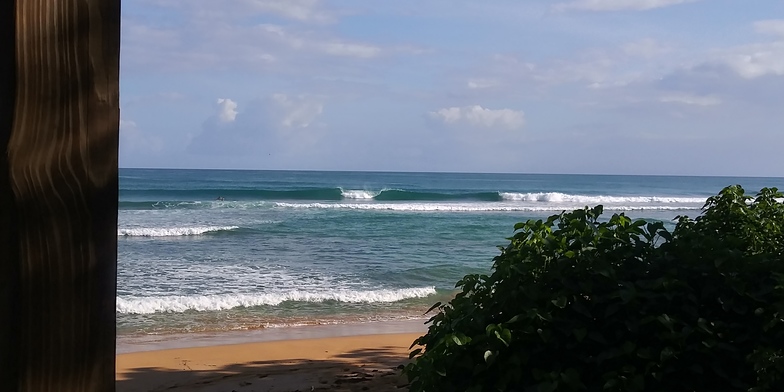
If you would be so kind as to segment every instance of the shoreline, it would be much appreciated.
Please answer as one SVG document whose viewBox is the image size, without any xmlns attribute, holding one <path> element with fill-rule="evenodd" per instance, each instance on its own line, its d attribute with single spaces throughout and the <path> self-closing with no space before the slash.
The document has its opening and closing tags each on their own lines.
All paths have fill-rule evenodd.
<svg viewBox="0 0 784 392">
<path fill-rule="evenodd" d="M 229 345 L 294 340 L 319 339 L 372 335 L 403 334 L 416 334 L 420 336 L 426 333 L 428 326 L 424 324 L 429 318 L 396 320 L 310 325 L 303 325 L 231 331 L 186 333 L 147 335 L 118 335 L 116 342 L 116 355 L 143 352 Z"/>
<path fill-rule="evenodd" d="M 415 323 L 365 323 L 374 325 L 336 325 L 281 328 L 291 330 L 267 334 L 255 333 L 242 337 L 239 331 L 236 336 L 212 336 L 170 341 L 162 340 L 135 347 L 149 349 L 120 353 L 116 357 L 116 384 L 118 392 L 153 391 L 273 391 L 399 391 L 407 382 L 400 369 L 408 360 L 409 348 L 415 339 L 425 333 L 426 327 L 417 319 Z M 402 332 L 416 326 L 419 330 Z"/>
</svg>

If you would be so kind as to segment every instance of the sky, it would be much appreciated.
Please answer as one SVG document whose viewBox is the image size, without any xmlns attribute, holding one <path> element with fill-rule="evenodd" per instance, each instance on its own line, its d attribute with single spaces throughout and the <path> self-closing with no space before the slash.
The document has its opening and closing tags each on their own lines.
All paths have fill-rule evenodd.
<svg viewBox="0 0 784 392">
<path fill-rule="evenodd" d="M 481 0 L 126 0 L 122 2 L 120 167 L 330 170 L 773 176 L 784 176 L 784 0 Z"/>
</svg>

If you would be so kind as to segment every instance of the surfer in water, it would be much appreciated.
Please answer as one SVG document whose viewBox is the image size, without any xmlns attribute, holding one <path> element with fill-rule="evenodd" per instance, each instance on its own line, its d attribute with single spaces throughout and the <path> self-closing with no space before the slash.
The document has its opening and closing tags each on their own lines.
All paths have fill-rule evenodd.
<svg viewBox="0 0 784 392">
<path fill-rule="evenodd" d="M 225 201 L 224 197 L 220 196 L 219 196 L 214 200 L 219 201 Z"/>
</svg>

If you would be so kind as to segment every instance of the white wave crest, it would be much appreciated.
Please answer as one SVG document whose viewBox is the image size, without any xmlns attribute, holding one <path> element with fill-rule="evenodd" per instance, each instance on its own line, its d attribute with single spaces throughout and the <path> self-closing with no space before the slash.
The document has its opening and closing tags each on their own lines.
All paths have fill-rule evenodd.
<svg viewBox="0 0 784 392">
<path fill-rule="evenodd" d="M 118 229 L 118 236 L 139 237 L 157 237 L 180 236 L 188 236 L 201 235 L 209 232 L 226 231 L 234 230 L 240 228 L 237 226 L 204 226 L 200 227 L 185 227 L 163 228 L 132 228 Z"/>
<path fill-rule="evenodd" d="M 600 204 L 627 204 L 631 203 L 648 204 L 674 204 L 678 203 L 683 204 L 687 203 L 691 204 L 704 203 L 707 198 L 679 197 L 649 196 L 598 196 L 574 195 L 557 192 L 523 193 L 499 192 L 499 194 L 503 200 L 510 201 L 537 202 L 564 203 L 578 203 L 591 205 Z"/>
<path fill-rule="evenodd" d="M 425 287 L 390 290 L 375 290 L 367 291 L 339 290 L 332 292 L 316 292 L 294 291 L 265 294 L 232 294 L 216 295 L 182 296 L 130 297 L 117 297 L 116 312 L 126 314 L 147 314 L 168 312 L 203 311 L 214 311 L 225 310 L 240 307 L 251 307 L 263 305 L 276 306 L 286 301 L 305 302 L 319 302 L 332 301 L 352 303 L 390 303 L 412 298 L 423 298 L 436 293 L 435 287 Z"/>
<path fill-rule="evenodd" d="M 285 208 L 314 209 L 342 209 L 365 210 L 382 210 L 406 212 L 560 212 L 568 209 L 581 208 L 585 205 L 571 204 L 537 206 L 497 203 L 377 203 L 371 204 L 349 203 L 275 203 L 276 207 Z M 663 211 L 698 210 L 702 205 L 681 206 L 673 205 L 605 205 L 603 210 L 610 211 Z"/>
<path fill-rule="evenodd" d="M 378 192 L 374 192 L 363 190 L 342 190 L 341 188 L 341 193 L 343 198 L 350 199 L 367 200 L 372 199 L 378 195 Z"/>
</svg>

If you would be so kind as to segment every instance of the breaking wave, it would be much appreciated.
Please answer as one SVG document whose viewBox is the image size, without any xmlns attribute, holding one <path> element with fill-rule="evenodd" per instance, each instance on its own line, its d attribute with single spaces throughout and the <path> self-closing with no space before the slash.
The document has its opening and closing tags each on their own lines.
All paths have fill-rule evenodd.
<svg viewBox="0 0 784 392">
<path fill-rule="evenodd" d="M 403 190 L 399 189 L 384 189 L 379 191 L 335 188 L 286 191 L 246 191 L 245 197 L 235 200 L 228 197 L 217 200 L 201 200 L 123 201 L 119 203 L 120 209 L 130 210 L 180 209 L 265 209 L 283 206 L 308 206 L 312 208 L 333 208 L 382 209 L 418 211 L 438 210 L 445 211 L 557 211 L 567 208 L 578 208 L 583 206 L 603 204 L 608 210 L 675 210 L 700 208 L 706 201 L 706 197 L 654 196 L 585 195 L 556 192 L 463 192 L 447 193 Z"/>
<path fill-rule="evenodd" d="M 280 293 L 260 294 L 234 294 L 212 295 L 137 297 L 117 297 L 116 312 L 126 314 L 146 314 L 172 312 L 177 313 L 188 311 L 218 311 L 241 307 L 272 306 L 277 306 L 285 302 L 325 302 L 329 301 L 349 303 L 391 303 L 413 298 L 423 298 L 437 293 L 434 287 L 376 290 L 363 291 L 351 290 L 339 290 L 328 292 L 289 291 Z"/>
<path fill-rule="evenodd" d="M 162 228 L 130 228 L 118 229 L 118 236 L 135 237 L 160 237 L 183 236 L 192 236 L 201 235 L 214 232 L 238 230 L 239 226 L 202 226 L 200 227 L 184 227 Z"/>
</svg>

